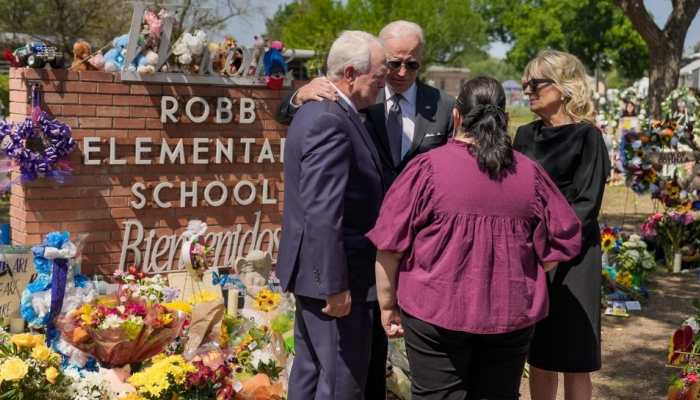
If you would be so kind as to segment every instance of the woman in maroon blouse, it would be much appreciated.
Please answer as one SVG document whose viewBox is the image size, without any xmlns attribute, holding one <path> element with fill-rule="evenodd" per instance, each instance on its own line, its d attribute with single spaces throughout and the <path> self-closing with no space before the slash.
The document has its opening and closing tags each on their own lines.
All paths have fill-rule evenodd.
<svg viewBox="0 0 700 400">
<path fill-rule="evenodd" d="M 413 160 L 395 182 L 385 197 L 377 223 L 367 236 L 377 247 L 377 287 L 383 325 L 389 337 L 405 334 L 408 357 L 412 371 L 414 399 L 464 399 L 468 396 L 477 399 L 518 399 L 521 375 L 535 323 L 547 315 L 548 305 L 546 270 L 578 255 L 581 238 L 579 221 L 566 200 L 540 166 L 512 149 L 506 127 L 505 94 L 499 82 L 491 78 L 481 77 L 465 82 L 453 112 L 456 139 Z"/>
</svg>

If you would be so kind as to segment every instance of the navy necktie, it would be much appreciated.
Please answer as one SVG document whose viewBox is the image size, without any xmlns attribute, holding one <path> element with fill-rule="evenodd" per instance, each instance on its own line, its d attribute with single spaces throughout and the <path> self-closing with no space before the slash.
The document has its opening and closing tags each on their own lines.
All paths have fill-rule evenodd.
<svg viewBox="0 0 700 400">
<path fill-rule="evenodd" d="M 387 116 L 387 130 L 392 158 L 395 166 L 399 165 L 401 161 L 401 152 L 403 133 L 403 128 L 402 113 L 400 104 L 400 100 L 403 98 L 401 94 L 395 94 L 392 98 L 392 103 Z"/>
</svg>

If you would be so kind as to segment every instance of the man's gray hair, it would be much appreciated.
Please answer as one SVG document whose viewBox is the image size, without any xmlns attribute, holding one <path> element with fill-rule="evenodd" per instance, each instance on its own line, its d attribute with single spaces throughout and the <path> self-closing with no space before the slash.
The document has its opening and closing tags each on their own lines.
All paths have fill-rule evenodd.
<svg viewBox="0 0 700 400">
<path fill-rule="evenodd" d="M 421 47 L 423 47 L 425 43 L 423 31 L 419 25 L 413 22 L 402 20 L 397 20 L 386 25 L 379 33 L 379 38 L 383 41 L 394 38 L 401 38 L 407 36 L 414 36 L 418 38 Z"/>
<path fill-rule="evenodd" d="M 381 42 L 374 36 L 366 32 L 360 31 L 344 31 L 334 42 L 331 47 L 327 59 L 327 74 L 329 79 L 334 80 L 340 79 L 343 75 L 345 68 L 350 65 L 361 74 L 365 74 L 369 72 L 371 67 L 371 51 L 370 47 L 372 43 L 382 46 Z"/>
</svg>

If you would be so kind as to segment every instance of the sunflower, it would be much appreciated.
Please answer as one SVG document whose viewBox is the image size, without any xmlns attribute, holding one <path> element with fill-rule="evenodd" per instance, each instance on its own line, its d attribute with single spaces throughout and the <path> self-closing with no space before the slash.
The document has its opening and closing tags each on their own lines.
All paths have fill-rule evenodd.
<svg viewBox="0 0 700 400">
<path fill-rule="evenodd" d="M 603 252 L 607 253 L 611 251 L 614 247 L 615 242 L 615 238 L 614 235 L 606 234 L 601 238 L 601 247 L 603 251 Z"/>
</svg>

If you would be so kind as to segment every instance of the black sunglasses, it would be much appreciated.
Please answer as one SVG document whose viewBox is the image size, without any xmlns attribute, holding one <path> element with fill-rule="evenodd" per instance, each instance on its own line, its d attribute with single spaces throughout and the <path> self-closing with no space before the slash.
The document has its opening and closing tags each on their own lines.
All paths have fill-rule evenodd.
<svg viewBox="0 0 700 400">
<path fill-rule="evenodd" d="M 398 60 L 391 60 L 386 63 L 389 68 L 393 70 L 399 70 L 403 64 L 407 70 L 412 71 L 417 71 L 420 67 L 420 62 L 413 60 L 404 60 L 406 61 Z"/>
<path fill-rule="evenodd" d="M 525 91 L 529 86 L 529 88 L 531 92 L 535 92 L 540 88 L 549 84 L 551 84 L 555 83 L 555 81 L 551 79 L 540 79 L 534 78 L 522 84 L 523 91 Z"/>
</svg>

